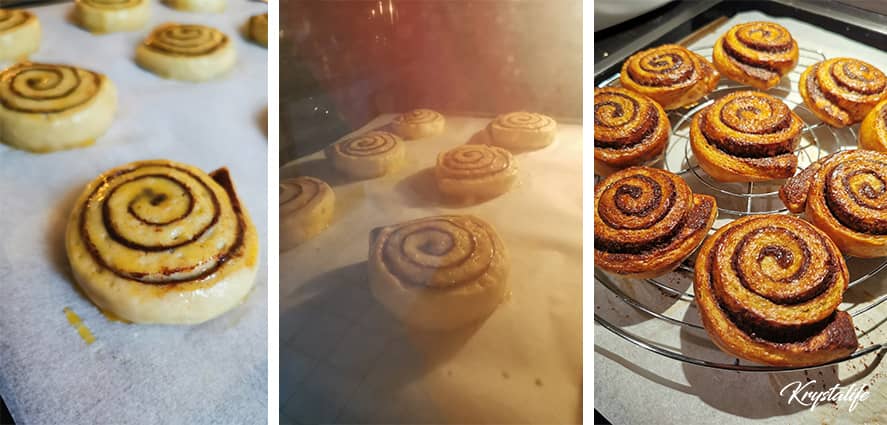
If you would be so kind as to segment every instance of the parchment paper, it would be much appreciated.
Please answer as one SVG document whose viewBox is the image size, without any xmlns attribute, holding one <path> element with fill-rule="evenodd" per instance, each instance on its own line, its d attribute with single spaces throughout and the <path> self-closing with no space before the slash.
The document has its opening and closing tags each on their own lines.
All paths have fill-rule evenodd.
<svg viewBox="0 0 887 425">
<path fill-rule="evenodd" d="M 884 379 L 885 367 L 876 354 L 843 364 L 809 371 L 775 374 L 727 372 L 688 365 L 644 351 L 595 324 L 595 408 L 615 424 L 657 424 L 672 423 L 697 424 L 784 423 L 834 424 L 839 423 L 887 423 L 887 384 Z M 618 299 L 599 284 L 595 284 L 595 312 L 625 330 L 690 356 L 730 364 L 736 359 L 721 352 L 712 345 L 704 331 L 680 327 L 642 314 Z M 787 28 L 802 48 L 821 51 L 828 57 L 848 56 L 864 60 L 887 71 L 887 53 L 793 19 L 775 18 L 754 11 L 737 15 L 689 47 L 711 46 L 722 33 L 737 23 L 760 20 L 773 21 Z M 784 386 L 795 381 L 805 383 L 816 380 L 809 390 L 821 391 L 839 383 L 845 388 L 854 383 L 867 389 L 872 395 L 849 413 L 849 403 L 825 403 L 811 410 L 778 394 Z M 658 312 L 699 325 L 698 312 L 686 302 L 668 298 L 650 284 L 638 281 L 618 280 L 619 288 Z M 869 332 L 859 340 L 863 346 L 887 341 L 883 320 L 887 317 L 887 303 L 854 319 L 859 333 Z M 883 273 L 847 291 L 842 309 L 852 310 L 870 302 L 887 291 L 887 274 Z M 688 288 L 692 281 L 690 273 L 674 273 L 663 279 L 675 288 Z M 854 259 L 850 266 L 855 278 L 861 269 L 871 269 L 871 265 Z M 792 81 L 791 90 L 797 93 L 797 81 Z"/>
<path fill-rule="evenodd" d="M 38 155 L 0 145 L 0 327 L 0 392 L 18 424 L 191 424 L 214 423 L 263 424 L 267 422 L 267 271 L 266 263 L 267 147 L 265 128 L 267 51 L 240 38 L 236 29 L 252 15 L 267 11 L 265 4 L 230 0 L 226 13 L 217 15 L 176 12 L 152 1 L 152 20 L 143 31 L 95 36 L 65 21 L 73 3 L 34 8 L 43 28 L 42 47 L 32 60 L 53 63 L 68 63 L 104 73 L 118 86 L 120 107 L 111 129 L 91 147 Z M 64 246 L 64 227 L 74 201 L 85 185 L 106 169 L 135 160 L 163 158 L 190 163 L 208 171 L 227 165 L 243 202 L 259 230 L 262 261 L 256 289 L 244 304 L 215 320 L 198 326 L 146 326 L 111 322 L 79 292 L 71 276 Z M 239 56 L 235 69 L 222 80 L 197 84 L 164 80 L 140 68 L 132 61 L 135 47 L 153 27 L 167 21 L 205 23 L 230 35 Z M 65 318 L 64 307 L 75 311 L 98 340 L 88 347 Z"/>
<path fill-rule="evenodd" d="M 446 132 L 433 138 L 408 141 L 406 166 L 392 175 L 366 181 L 348 181 L 331 170 L 320 151 L 289 164 L 280 171 L 283 178 L 301 173 L 321 178 L 332 184 L 337 200 L 335 217 L 330 227 L 316 238 L 280 256 L 281 423 L 577 423 L 581 421 L 581 126 L 560 124 L 555 143 L 541 150 L 518 154 L 519 182 L 510 192 L 480 205 L 458 208 L 439 201 L 431 172 L 438 153 L 469 141 L 491 119 L 447 116 Z M 369 293 L 365 269 L 371 228 L 438 214 L 474 214 L 492 223 L 509 249 L 511 297 L 478 326 L 450 333 L 422 333 L 406 331 Z M 387 124 L 394 115 L 388 114 L 376 118 L 354 135 Z"/>
</svg>

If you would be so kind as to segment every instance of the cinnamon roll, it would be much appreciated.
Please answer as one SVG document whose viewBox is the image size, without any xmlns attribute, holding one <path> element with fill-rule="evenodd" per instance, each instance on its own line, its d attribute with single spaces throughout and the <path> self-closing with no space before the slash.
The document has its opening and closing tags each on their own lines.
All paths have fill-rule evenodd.
<svg viewBox="0 0 887 425">
<path fill-rule="evenodd" d="M 154 29 L 148 37 L 136 49 L 136 60 L 139 65 L 162 77 L 179 80 L 199 82 L 216 78 L 225 74 L 235 65 L 236 53 L 228 36 L 216 29 L 200 25 L 166 23 Z"/>
<path fill-rule="evenodd" d="M 117 91 L 113 83 L 105 76 L 96 72 L 65 65 L 30 63 L 16 64 L 0 73 L 0 141 L 17 148 L 37 152 L 46 152 L 89 145 L 109 128 L 116 112 L 117 104 Z"/>
<path fill-rule="evenodd" d="M 594 89 L 594 143 L 595 173 L 604 176 L 623 168 L 634 165 L 641 165 L 661 156 L 668 144 L 670 124 L 663 108 L 649 97 L 621 88 Z"/>
<path fill-rule="evenodd" d="M 256 43 L 266 47 L 268 46 L 268 13 L 253 16 L 248 20 L 246 30 L 247 36 Z"/>
<path fill-rule="evenodd" d="M 859 148 L 873 150 L 887 153 L 887 98 L 871 110 L 866 116 L 862 122 L 859 132 Z"/>
<path fill-rule="evenodd" d="M 491 225 L 476 217 L 451 215 L 424 218 L 372 230 L 370 237 L 368 272 L 371 291 L 376 298 L 401 321 L 412 327 L 430 330 L 454 329 L 480 320 L 492 313 L 508 292 L 509 262 L 505 246 Z"/>
<path fill-rule="evenodd" d="M 337 170 L 352 177 L 360 179 L 378 177 L 397 170 L 403 163 L 406 151 L 403 140 L 394 134 L 382 131 L 372 131 L 362 135 L 336 143 L 329 147 L 325 151 L 326 156 Z"/>
<path fill-rule="evenodd" d="M 438 135 L 444 131 L 445 123 L 445 119 L 443 115 L 435 111 L 428 109 L 416 109 L 397 116 L 392 121 L 392 126 L 395 133 L 407 140 L 418 139 Z"/>
<path fill-rule="evenodd" d="M 866 150 L 851 150 L 833 154 L 819 160 L 791 179 L 779 191 L 780 198 L 790 211 L 797 213 L 806 211 L 806 217 L 817 227 L 830 236 L 844 254 L 864 258 L 887 257 L 887 154 Z"/>
<path fill-rule="evenodd" d="M 326 182 L 312 177 L 303 176 L 290 179 L 282 180 L 279 184 L 280 232 L 280 250 L 288 250 L 315 236 L 327 228 L 332 218 L 335 207 L 335 196 L 333 190 Z"/>
<path fill-rule="evenodd" d="M 75 21 L 85 29 L 94 33 L 106 33 L 138 30 L 144 27 L 150 17 L 150 4 L 148 0 L 76 0 L 74 12 Z"/>
<path fill-rule="evenodd" d="M 811 65 L 802 73 L 799 84 L 801 95 L 805 103 L 817 117 L 833 127 L 841 128 L 860 122 L 873 107 L 887 96 L 887 78 L 883 72 L 872 65 L 856 59 L 846 58 L 833 58 Z"/>
<path fill-rule="evenodd" d="M 498 116 L 489 126 L 489 132 L 492 144 L 508 149 L 523 150 L 542 148 L 552 143 L 557 131 L 557 122 L 550 117 L 541 114 L 526 112 L 513 112 Z"/>
<path fill-rule="evenodd" d="M 41 39 L 41 30 L 38 18 L 30 12 L 18 9 L 0 9 L 0 61 L 11 61 L 26 60 L 29 55 L 37 51 L 39 47 Z"/>
<path fill-rule="evenodd" d="M 690 131 L 690 146 L 701 168 L 716 180 L 727 182 L 751 182 L 792 177 L 797 167 L 797 157 L 794 152 L 799 145 L 803 122 L 783 101 L 762 92 L 740 91 L 728 94 L 696 114 L 692 119 Z"/>
<path fill-rule="evenodd" d="M 220 315 L 241 303 L 253 288 L 258 267 L 258 240 L 256 230 L 246 210 L 239 201 L 227 170 L 223 168 L 208 175 L 196 167 L 164 160 L 134 162 L 106 171 L 86 187 L 75 204 L 66 229 L 66 247 L 74 277 L 89 298 L 99 307 L 117 317 L 136 323 L 189 324 L 201 323 Z"/>
<path fill-rule="evenodd" d="M 700 245 L 717 217 L 717 206 L 714 198 L 707 195 L 694 194 L 684 180 L 668 171 L 646 167 L 632 167 L 617 172 L 604 179 L 595 187 L 594 210 L 594 262 L 597 267 L 615 274 L 636 278 L 648 278 L 658 276 L 672 271 Z"/>
<path fill-rule="evenodd" d="M 226 6 L 226 0 L 162 0 L 166 5 L 174 9 L 189 12 L 202 12 L 219 13 L 224 11 Z"/>
<path fill-rule="evenodd" d="M 721 74 L 730 79 L 765 91 L 777 85 L 782 77 L 789 73 L 798 63 L 799 56 L 798 45 L 786 28 L 771 22 L 750 22 L 733 26 L 717 40 L 713 48 L 713 64 Z"/>
<path fill-rule="evenodd" d="M 627 59 L 621 68 L 620 81 L 623 87 L 651 98 L 658 103 L 666 110 L 671 110 L 697 103 L 700 99 L 714 90 L 717 86 L 720 76 L 717 70 L 703 57 L 679 45 L 669 44 L 636 53 Z"/>
<path fill-rule="evenodd" d="M 512 154 L 507 150 L 494 146 L 469 144 L 460 146 L 438 155 L 435 171 L 436 180 L 441 193 L 462 199 L 469 198 L 485 199 L 495 197 L 508 191 L 517 178 L 517 164 Z"/>
<path fill-rule="evenodd" d="M 834 243 L 822 232 L 803 220 L 789 215 L 745 216 L 722 227 L 702 245 L 696 260 L 694 286 L 695 299 L 705 329 L 716 345 L 726 352 L 747 360 L 778 366 L 806 366 L 819 364 L 842 358 L 854 352 L 858 345 L 851 316 L 845 312 L 837 310 L 849 282 L 849 274 L 843 258 Z"/>
</svg>

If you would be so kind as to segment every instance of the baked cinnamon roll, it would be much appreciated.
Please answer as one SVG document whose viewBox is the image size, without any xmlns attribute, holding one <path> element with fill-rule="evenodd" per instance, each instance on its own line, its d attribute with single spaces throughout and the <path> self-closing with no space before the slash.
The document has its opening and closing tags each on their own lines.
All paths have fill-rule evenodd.
<svg viewBox="0 0 887 425">
<path fill-rule="evenodd" d="M 833 154 L 819 160 L 791 179 L 779 191 L 780 198 L 790 211 L 795 213 L 806 212 L 806 218 L 830 237 L 844 254 L 864 258 L 887 257 L 887 154 L 866 150 L 851 150 Z"/>
<path fill-rule="evenodd" d="M 66 65 L 31 63 L 25 62 L 8 68 L 0 73 L 0 141 L 17 148 L 35 152 L 47 152 L 90 145 L 110 127 L 117 109 L 117 91 L 113 83 L 105 75 L 88 70 Z"/>
<path fill-rule="evenodd" d="M 878 151 L 887 153 L 887 98 L 869 112 L 861 123 L 859 131 L 859 144 L 860 148 Z"/>
<path fill-rule="evenodd" d="M 246 27 L 246 35 L 257 44 L 267 47 L 268 45 L 268 13 L 255 15 L 248 20 Z"/>
<path fill-rule="evenodd" d="M 227 168 L 209 174 L 189 165 L 163 160 L 133 162 L 107 171 L 87 185 L 77 201 L 69 219 L 66 232 L 66 248 L 74 277 L 89 298 L 99 307 L 117 317 L 136 323 L 191 324 L 200 323 L 218 316 L 240 304 L 253 288 L 258 267 L 258 236 L 248 213 L 239 201 Z"/>
<path fill-rule="evenodd" d="M 155 28 L 143 42 L 137 47 L 135 59 L 139 65 L 162 77 L 179 80 L 199 82 L 217 78 L 227 73 L 236 63 L 236 53 L 229 37 L 217 29 L 201 25 L 166 23 Z"/>
<path fill-rule="evenodd" d="M 621 68 L 620 81 L 623 87 L 649 97 L 658 103 L 666 110 L 672 110 L 693 104 L 716 88 L 720 77 L 718 71 L 703 57 L 679 45 L 669 44 L 636 53 L 627 59 Z"/>
<path fill-rule="evenodd" d="M 406 150 L 403 140 L 396 135 L 382 131 L 372 131 L 362 135 L 333 144 L 325 150 L 325 155 L 337 170 L 349 176 L 361 179 L 377 177 L 390 173 L 400 168 L 404 160 Z"/>
<path fill-rule="evenodd" d="M 303 176 L 284 180 L 279 183 L 280 242 L 281 251 L 292 248 L 317 235 L 327 228 L 332 218 L 335 208 L 335 195 L 331 187 L 324 181 L 312 177 Z"/>
<path fill-rule="evenodd" d="M 138 30 L 144 27 L 150 17 L 150 2 L 146 0 L 76 0 L 74 12 L 75 20 L 85 29 L 94 33 L 103 33 Z"/>
<path fill-rule="evenodd" d="M 771 22 L 749 22 L 732 27 L 717 40 L 713 48 L 713 64 L 721 74 L 730 79 L 765 91 L 777 85 L 782 77 L 787 74 L 797 65 L 799 57 L 798 45 L 786 28 Z"/>
<path fill-rule="evenodd" d="M 711 196 L 694 194 L 682 178 L 667 171 L 646 167 L 632 167 L 617 172 L 601 181 L 595 188 L 594 211 L 594 260 L 597 267 L 615 274 L 636 278 L 646 278 L 658 276 L 672 271 L 698 247 L 717 218 L 717 207 L 715 199 Z"/>
<path fill-rule="evenodd" d="M 407 140 L 411 140 L 434 136 L 443 132 L 445 127 L 445 119 L 443 115 L 433 110 L 427 109 L 416 109 L 399 115 L 393 119 L 391 124 L 395 133 Z"/>
<path fill-rule="evenodd" d="M 475 144 L 469 144 L 460 146 L 438 155 L 435 171 L 435 176 L 439 190 L 446 195 L 461 199 L 483 199 L 495 197 L 508 191 L 517 179 L 517 164 L 515 159 L 509 151 L 495 146 Z"/>
<path fill-rule="evenodd" d="M 41 38 L 41 28 L 37 16 L 30 12 L 18 9 L 0 9 L 0 61 L 11 61 L 26 60 L 29 55 L 37 51 L 39 47 Z"/>
<path fill-rule="evenodd" d="M 425 218 L 373 230 L 370 236 L 369 267 L 370 288 L 374 296 L 400 320 L 413 327 L 434 330 L 459 328 L 490 315 L 507 294 L 509 263 L 505 246 L 491 225 L 474 216 L 438 216 Z"/>
<path fill-rule="evenodd" d="M 873 107 L 887 96 L 887 78 L 883 72 L 870 64 L 856 59 L 846 58 L 833 58 L 812 65 L 803 72 L 799 84 L 799 89 L 805 103 L 817 117 L 833 127 L 841 128 L 860 122 Z"/>
<path fill-rule="evenodd" d="M 665 150 L 669 138 L 670 124 L 665 112 L 661 106 L 648 97 L 622 88 L 594 89 L 594 143 L 595 173 L 604 176 L 623 168 L 634 165 L 642 165 L 660 156 Z"/>
<path fill-rule="evenodd" d="M 517 150 L 527 150 L 540 149 L 551 144 L 557 132 L 557 122 L 552 118 L 542 114 L 527 112 L 513 112 L 497 116 L 490 124 L 488 128 L 492 144 L 508 149 Z"/>
<path fill-rule="evenodd" d="M 690 130 L 690 144 L 696 159 L 703 170 L 718 181 L 731 182 L 763 181 L 791 177 L 796 172 L 797 158 L 794 151 L 799 145 L 803 122 L 783 101 L 762 92 L 740 91 L 728 94 L 694 115 Z"/>
<path fill-rule="evenodd" d="M 716 345 L 726 352 L 747 360 L 778 366 L 806 366 L 820 364 L 845 357 L 855 351 L 858 346 L 851 315 L 837 310 L 849 282 L 849 273 L 841 253 L 827 235 L 801 219 L 787 215 L 744 216 L 722 227 L 702 245 L 696 260 L 694 286 L 695 299 L 705 329 Z"/>
</svg>

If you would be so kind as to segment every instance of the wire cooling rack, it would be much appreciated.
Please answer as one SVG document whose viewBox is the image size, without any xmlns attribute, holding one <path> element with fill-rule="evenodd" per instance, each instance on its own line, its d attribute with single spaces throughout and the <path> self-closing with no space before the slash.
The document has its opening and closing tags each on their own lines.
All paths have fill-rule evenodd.
<svg viewBox="0 0 887 425">
<path fill-rule="evenodd" d="M 713 227 L 712 232 L 736 218 L 749 215 L 788 213 L 778 196 L 778 191 L 784 180 L 753 183 L 725 183 L 716 181 L 699 167 L 689 146 L 689 123 L 694 114 L 732 91 L 752 89 L 722 77 L 717 88 L 694 105 L 668 112 L 668 116 L 672 126 L 669 145 L 661 157 L 652 161 L 649 165 L 665 169 L 683 177 L 695 193 L 708 194 L 716 198 L 720 216 Z M 677 270 L 662 277 L 643 280 L 633 280 L 627 284 L 646 283 L 655 289 L 653 297 L 643 301 L 638 295 L 639 291 L 625 291 L 619 282 L 599 270 L 595 270 L 594 280 L 618 299 L 643 315 L 669 325 L 680 327 L 681 332 L 696 332 L 707 338 L 702 325 L 687 318 L 698 318 L 698 313 L 688 311 L 697 309 L 692 287 L 694 254 L 680 265 Z M 827 58 L 819 51 L 799 48 L 799 64 L 775 87 L 766 92 L 784 101 L 804 122 L 800 144 L 796 151 L 799 171 L 826 155 L 856 147 L 857 136 L 854 127 L 839 129 L 831 127 L 817 118 L 804 103 L 797 89 L 801 74 L 806 68 Z M 887 318 L 873 318 L 871 327 L 861 329 L 857 323 L 859 341 L 865 346 L 847 357 L 824 364 L 807 367 L 782 367 L 741 364 L 738 358 L 732 363 L 700 358 L 683 352 L 656 340 L 633 333 L 595 313 L 594 320 L 602 327 L 633 344 L 655 354 L 685 363 L 702 367 L 747 372 L 785 372 L 818 368 L 845 362 L 874 353 L 887 354 L 887 343 L 872 341 L 873 334 Z M 866 260 L 848 257 L 847 262 L 851 275 L 848 290 L 877 275 L 887 267 L 887 259 Z M 842 307 L 852 315 L 855 321 L 887 301 L 887 293 L 874 299 Z M 654 304 L 665 304 L 672 302 L 686 307 L 682 319 L 660 311 Z M 619 86 L 619 74 L 615 74 L 598 85 L 598 87 Z M 712 61 L 712 46 L 690 49 Z"/>
</svg>

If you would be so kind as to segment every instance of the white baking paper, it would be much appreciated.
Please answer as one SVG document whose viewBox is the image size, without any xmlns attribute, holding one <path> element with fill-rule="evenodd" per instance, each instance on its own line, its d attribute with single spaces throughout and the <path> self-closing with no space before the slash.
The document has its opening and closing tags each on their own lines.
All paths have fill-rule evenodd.
<svg viewBox="0 0 887 425">
<path fill-rule="evenodd" d="M 225 14 L 178 13 L 153 0 L 150 25 L 142 31 L 95 36 L 67 21 L 73 2 L 30 9 L 39 17 L 43 30 L 42 48 L 31 59 L 35 61 L 70 64 L 105 73 L 119 89 L 119 110 L 111 129 L 91 147 L 47 154 L 33 154 L 0 145 L 0 384 L 0 392 L 18 424 L 263 424 L 267 422 L 267 278 L 266 265 L 267 145 L 265 129 L 267 50 L 244 40 L 236 31 L 251 15 L 267 12 L 264 3 L 230 0 Z M 71 275 L 64 248 L 64 227 L 74 201 L 86 184 L 105 170 L 135 160 L 163 158 L 189 163 L 208 171 L 227 165 L 242 201 L 259 230 L 262 261 L 256 289 L 244 304 L 217 319 L 198 326 L 142 326 L 109 321 L 79 292 Z M 235 69 L 221 80 L 197 84 L 165 80 L 139 68 L 133 61 L 135 47 L 155 25 L 168 21 L 210 24 L 231 36 L 239 57 Z M 98 340 L 88 347 L 62 313 L 66 306 L 79 315 Z"/>
<path fill-rule="evenodd" d="M 328 229 L 312 240 L 280 256 L 280 381 L 281 423 L 569 423 L 581 422 L 581 210 L 581 126 L 561 124 L 554 144 L 540 150 L 516 155 L 520 180 L 511 191 L 495 199 L 470 207 L 446 206 L 438 197 L 432 172 L 438 153 L 467 142 L 491 119 L 447 116 L 446 131 L 439 136 L 407 142 L 406 166 L 390 176 L 351 182 L 334 172 L 320 151 L 283 167 L 281 177 L 303 174 L 322 178 L 331 184 L 337 197 L 335 218 Z M 511 297 L 480 325 L 449 333 L 422 333 L 405 330 L 370 294 L 366 277 L 369 231 L 376 227 L 439 214 L 473 214 L 489 222 L 498 231 L 509 251 Z M 394 116 L 386 113 L 352 134 L 358 134 L 387 124 Z"/>
<path fill-rule="evenodd" d="M 614 424 L 743 424 L 748 422 L 774 424 L 806 424 L 887 423 L 887 383 L 884 378 L 885 367 L 876 354 L 835 366 L 799 372 L 773 374 L 729 372 L 688 365 L 645 351 L 595 324 L 594 358 L 595 364 L 595 408 Z M 634 334 L 689 356 L 724 363 L 733 363 L 736 359 L 715 348 L 704 331 L 678 326 L 640 313 L 617 298 L 599 283 L 595 283 L 595 313 Z M 887 53 L 793 19 L 777 18 L 754 12 L 740 13 L 688 47 L 693 48 L 711 46 L 722 33 L 735 24 L 750 21 L 773 21 L 787 28 L 802 48 L 821 51 L 828 57 L 848 56 L 864 60 L 887 71 Z M 701 324 L 697 311 L 686 302 L 667 297 L 650 283 L 613 278 L 621 290 L 663 314 L 695 324 Z M 780 391 L 794 381 L 806 386 L 807 391 L 825 391 L 839 382 L 846 392 L 852 383 L 871 394 L 850 412 L 850 402 L 824 403 L 812 409 L 789 399 L 790 389 L 780 396 Z M 854 319 L 863 347 L 887 341 L 887 329 L 882 325 L 887 313 L 887 303 Z M 847 291 L 842 309 L 851 311 L 867 304 L 887 292 L 887 271 Z M 659 279 L 676 289 L 687 289 L 692 284 L 692 274 L 681 271 Z M 853 279 L 880 262 L 853 260 L 849 262 Z M 792 95 L 800 102 L 796 80 L 791 82 Z M 722 214 L 716 226 L 729 219 Z"/>
</svg>

